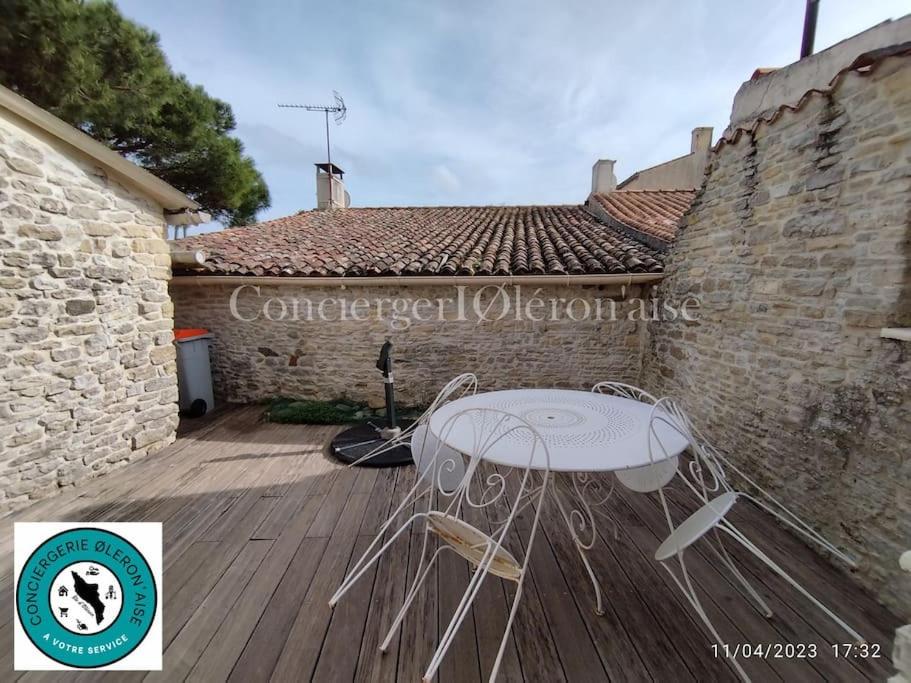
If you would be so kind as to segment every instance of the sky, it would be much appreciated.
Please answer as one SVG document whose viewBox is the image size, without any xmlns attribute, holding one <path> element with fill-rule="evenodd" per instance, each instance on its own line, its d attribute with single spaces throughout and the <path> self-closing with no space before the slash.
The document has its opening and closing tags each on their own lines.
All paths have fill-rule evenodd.
<svg viewBox="0 0 911 683">
<path fill-rule="evenodd" d="M 350 111 L 340 127 L 331 122 L 332 160 L 343 169 L 353 206 L 387 206 L 582 203 L 590 190 L 591 166 L 599 158 L 613 158 L 620 181 L 637 170 L 688 153 L 692 128 L 713 125 L 716 138 L 727 124 L 735 92 L 757 67 L 785 66 L 799 57 L 804 0 L 579 1 L 575 0 L 392 0 L 378 1 L 232 0 L 116 0 L 125 15 L 157 32 L 172 67 L 232 106 L 237 122 L 236 134 L 267 180 L 273 205 L 258 216 L 264 221 L 316 206 L 314 164 L 326 159 L 323 115 L 278 107 L 278 103 L 331 104 L 333 89 L 341 93 Z M 910 9 L 906 0 L 821 0 L 815 47 L 818 51 L 886 19 L 900 17 Z M 212 224 L 189 230 L 190 234 L 220 228 Z"/>
</svg>

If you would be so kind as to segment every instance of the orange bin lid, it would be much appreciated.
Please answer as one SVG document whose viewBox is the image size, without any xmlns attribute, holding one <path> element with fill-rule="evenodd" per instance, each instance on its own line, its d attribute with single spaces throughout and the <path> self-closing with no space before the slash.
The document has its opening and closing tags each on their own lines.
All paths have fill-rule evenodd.
<svg viewBox="0 0 911 683">
<path fill-rule="evenodd" d="M 202 328 L 176 328 L 174 331 L 175 340 L 180 341 L 192 337 L 197 337 L 209 334 L 209 330 Z"/>
</svg>

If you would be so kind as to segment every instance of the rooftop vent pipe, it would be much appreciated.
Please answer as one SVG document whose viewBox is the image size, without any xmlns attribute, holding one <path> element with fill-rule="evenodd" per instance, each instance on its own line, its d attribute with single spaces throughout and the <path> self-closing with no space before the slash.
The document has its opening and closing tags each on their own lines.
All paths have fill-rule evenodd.
<svg viewBox="0 0 911 683">
<path fill-rule="evenodd" d="M 819 0 L 807 0 L 806 5 L 805 16 L 801 46 L 800 59 L 810 56 L 813 52 L 816 29 L 819 4 Z"/>
</svg>

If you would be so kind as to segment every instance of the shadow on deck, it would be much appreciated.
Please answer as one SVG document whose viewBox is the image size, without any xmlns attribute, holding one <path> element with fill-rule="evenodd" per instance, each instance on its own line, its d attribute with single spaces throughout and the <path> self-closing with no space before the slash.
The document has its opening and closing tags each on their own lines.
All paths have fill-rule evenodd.
<svg viewBox="0 0 911 683">
<path fill-rule="evenodd" d="M 407 578 L 419 551 L 414 535 L 402 537 L 382 562 L 331 611 L 326 604 L 348 567 L 368 545 L 395 502 L 413 483 L 413 469 L 348 469 L 329 459 L 324 450 L 337 428 L 261 423 L 261 407 L 229 408 L 203 420 L 183 423 L 178 441 L 166 450 L 6 518 L 0 555 L 3 605 L 12 605 L 12 521 L 158 521 L 164 524 L 164 669 L 161 673 L 119 672 L 115 680 L 294 681 L 417 681 L 421 676 L 470 576 L 466 563 L 445 552 L 435 578 L 420 595 L 386 656 L 376 648 L 403 598 Z M 728 663 L 713 653 L 712 641 L 651 555 L 667 532 L 656 499 L 618 490 L 608 503 L 610 515 L 619 523 L 616 539 L 610 524 L 602 524 L 602 539 L 590 556 L 604 592 L 606 615 L 594 616 L 592 587 L 559 520 L 547 513 L 499 680 L 554 681 L 635 680 L 736 680 Z M 755 510 L 743 505 L 735 521 L 776 561 L 882 650 L 877 660 L 836 659 L 830 644 L 846 641 L 845 635 L 797 594 L 749 558 L 742 565 L 775 612 L 773 619 L 762 618 L 700 552 L 690 552 L 690 565 L 698 585 L 708 590 L 704 605 L 728 643 L 817 645 L 815 658 L 741 659 L 753 680 L 881 680 L 891 674 L 891 642 L 897 619 L 804 545 Z M 514 584 L 488 579 L 439 672 L 440 681 L 484 681 L 496 654 Z M 0 670 L 7 681 L 12 671 L 12 609 L 7 609 L 0 624 Z M 101 678 L 104 673 L 50 674 L 14 674 L 24 681 Z"/>
</svg>

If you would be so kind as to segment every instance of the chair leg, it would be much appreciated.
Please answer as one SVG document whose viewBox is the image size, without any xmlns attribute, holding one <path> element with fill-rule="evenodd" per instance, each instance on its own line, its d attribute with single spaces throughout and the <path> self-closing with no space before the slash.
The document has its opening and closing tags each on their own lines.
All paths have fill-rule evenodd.
<svg viewBox="0 0 911 683">
<path fill-rule="evenodd" d="M 726 645 L 709 618 L 692 584 L 683 559 L 683 552 L 677 555 L 680 562 L 683 582 L 665 562 L 660 562 L 661 566 L 667 571 L 686 599 L 718 644 L 723 647 Z M 728 658 L 732 666 L 743 681 L 749 683 L 750 678 L 734 656 Z"/>
<path fill-rule="evenodd" d="M 709 543 L 709 546 L 719 559 L 739 582 L 748 595 L 753 601 L 753 605 L 761 615 L 767 618 L 773 617 L 773 612 L 765 601 L 753 587 L 736 565 L 724 546 L 721 538 L 716 529 L 714 533 L 717 545 L 717 550 L 714 544 Z"/>
<path fill-rule="evenodd" d="M 344 579 L 342 583 L 328 603 L 332 609 L 341 598 L 357 581 L 379 558 L 394 542 L 405 530 L 407 530 L 416 519 L 426 516 L 423 512 L 414 515 L 405 522 L 382 546 L 368 561 L 363 562 L 363 556 L 355 566 L 359 568 Z"/>
<path fill-rule="evenodd" d="M 839 617 L 810 593 L 761 550 L 756 546 L 731 524 L 728 522 L 718 527 L 733 537 L 783 579 L 804 596 L 846 632 L 854 638 L 856 642 L 865 642 L 864 638 L 854 629 L 849 626 Z"/>
<path fill-rule="evenodd" d="M 436 651 L 433 656 L 423 677 L 423 681 L 428 682 L 433 679 L 461 624 L 469 612 L 482 583 L 488 572 L 489 568 L 493 561 L 500 544 L 488 544 L 487 549 L 471 579 L 464 595 L 456 609 L 445 632 L 441 638 Z"/>
<path fill-rule="evenodd" d="M 350 585 L 352 576 L 362 573 L 364 563 L 371 557 L 376 558 L 385 550 L 386 545 L 373 556 L 371 554 L 374 548 L 383 538 L 386 532 L 398 516 L 408 505 L 415 504 L 424 496 L 431 492 L 431 488 L 418 493 L 423 481 L 423 476 L 418 476 L 414 485 L 399 505 L 378 530 L 374 539 L 358 560 L 348 572 L 342 583 L 330 600 L 329 606 L 333 608 Z M 418 515 L 416 515 L 405 522 L 403 526 L 410 524 Z"/>
<path fill-rule="evenodd" d="M 505 651 L 515 617 L 523 591 L 524 579 L 524 571 L 517 584 L 516 592 L 505 629 L 495 661 L 489 677 L 489 683 L 493 683 L 496 679 Z"/>
<path fill-rule="evenodd" d="M 429 574 L 439 555 L 445 550 L 450 549 L 449 546 L 444 545 L 437 549 L 431 557 L 426 566 L 422 567 L 426 553 L 426 535 L 425 538 L 425 547 L 422 551 L 421 558 L 412 585 L 407 594 L 404 602 L 379 648 L 385 654 L 393 638 L 424 581 Z"/>
<path fill-rule="evenodd" d="M 555 479 L 550 485 L 547 492 L 555 503 L 562 518 L 567 526 L 572 541 L 591 581 L 595 596 L 595 607 L 594 611 L 597 616 L 602 616 L 605 614 L 600 586 L 596 575 L 588 559 L 586 547 L 579 538 L 573 525 L 572 519 L 566 510 L 563 503 L 555 489 L 556 484 Z M 594 525 L 594 520 L 592 517 L 590 523 Z"/>
</svg>

